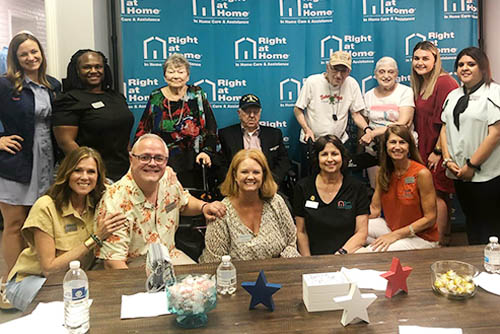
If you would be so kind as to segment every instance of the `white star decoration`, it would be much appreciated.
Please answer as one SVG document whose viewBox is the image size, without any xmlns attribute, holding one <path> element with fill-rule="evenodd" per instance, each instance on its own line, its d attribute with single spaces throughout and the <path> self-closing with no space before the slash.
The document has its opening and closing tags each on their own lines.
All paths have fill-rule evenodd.
<svg viewBox="0 0 500 334">
<path fill-rule="evenodd" d="M 356 284 L 351 284 L 350 290 L 348 295 L 334 298 L 334 302 L 336 303 L 344 309 L 343 314 L 341 320 L 341 325 L 346 326 L 352 322 L 357 318 L 364 321 L 368 323 L 369 319 L 367 311 L 367 308 L 374 302 L 377 297 L 375 294 L 371 293 L 365 294 L 361 294 L 359 289 Z"/>
</svg>

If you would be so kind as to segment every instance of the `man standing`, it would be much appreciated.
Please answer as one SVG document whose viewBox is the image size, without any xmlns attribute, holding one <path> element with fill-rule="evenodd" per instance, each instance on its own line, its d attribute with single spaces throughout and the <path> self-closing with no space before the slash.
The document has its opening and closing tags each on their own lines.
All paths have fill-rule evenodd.
<svg viewBox="0 0 500 334">
<path fill-rule="evenodd" d="M 338 51 L 331 54 L 329 62 L 326 65 L 326 72 L 309 76 L 306 81 L 295 104 L 294 113 L 298 122 L 302 128 L 300 137 L 300 141 L 305 144 L 310 137 L 313 141 L 318 137 L 329 134 L 335 135 L 345 143 L 349 137 L 346 131 L 348 116 L 348 111 L 350 111 L 356 125 L 365 132 L 371 131 L 361 113 L 365 108 L 365 106 L 359 85 L 354 78 L 350 77 L 352 59 L 350 53 L 343 51 Z"/>
<path fill-rule="evenodd" d="M 258 125 L 262 113 L 262 109 L 260 100 L 255 94 L 246 94 L 240 99 L 238 112 L 240 123 L 219 130 L 219 138 L 224 161 L 224 169 L 227 169 L 234 155 L 242 149 L 259 149 L 264 153 L 274 178 L 275 182 L 279 185 L 287 174 L 290 167 L 290 163 L 287 152 L 283 142 L 282 131 L 276 128 Z"/>
<path fill-rule="evenodd" d="M 174 237 L 179 223 L 179 215 L 193 216 L 203 213 L 208 221 L 225 214 L 225 206 L 219 202 L 207 203 L 197 199 L 185 191 L 171 168 L 167 168 L 168 152 L 166 144 L 159 136 L 152 134 L 146 134 L 139 138 L 130 152 L 130 169 L 126 175 L 108 188 L 102 198 L 98 208 L 98 215 L 105 215 L 109 212 L 122 212 L 126 217 L 128 222 L 126 228 L 115 232 L 106 240 L 97 252 L 97 257 L 104 260 L 105 268 L 124 269 L 133 263 L 137 265 L 144 265 L 148 244 L 158 242 L 167 247 L 174 265 L 196 263 L 175 247 Z"/>
</svg>

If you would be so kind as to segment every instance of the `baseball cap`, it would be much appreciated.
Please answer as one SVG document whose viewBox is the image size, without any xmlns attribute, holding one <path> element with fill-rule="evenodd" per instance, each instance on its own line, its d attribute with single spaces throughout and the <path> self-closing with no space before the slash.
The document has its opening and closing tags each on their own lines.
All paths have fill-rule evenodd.
<svg viewBox="0 0 500 334">
<path fill-rule="evenodd" d="M 333 53 L 330 56 L 329 64 L 332 66 L 339 65 L 343 65 L 350 69 L 351 71 L 352 67 L 351 68 L 352 61 L 351 54 L 345 51 L 337 51 Z"/>
<path fill-rule="evenodd" d="M 242 96 L 239 102 L 239 108 L 241 109 L 245 109 L 251 106 L 253 106 L 261 108 L 261 105 L 260 100 L 256 95 L 252 94 L 247 94 L 243 96 Z"/>
</svg>

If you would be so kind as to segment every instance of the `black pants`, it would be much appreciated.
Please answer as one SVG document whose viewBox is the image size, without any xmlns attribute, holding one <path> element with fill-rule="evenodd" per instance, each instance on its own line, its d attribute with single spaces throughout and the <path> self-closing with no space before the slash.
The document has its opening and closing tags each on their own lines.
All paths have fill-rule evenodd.
<svg viewBox="0 0 500 334">
<path fill-rule="evenodd" d="M 490 236 L 496 236 L 500 237 L 500 176 L 489 181 L 483 182 L 466 182 L 459 180 L 454 181 L 455 188 L 458 199 L 466 218 L 466 229 L 469 245 L 479 244 L 487 244 Z"/>
</svg>

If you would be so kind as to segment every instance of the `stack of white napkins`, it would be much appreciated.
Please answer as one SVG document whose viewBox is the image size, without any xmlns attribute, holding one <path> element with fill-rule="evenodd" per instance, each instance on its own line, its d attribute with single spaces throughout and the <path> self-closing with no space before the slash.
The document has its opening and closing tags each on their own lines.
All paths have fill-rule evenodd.
<svg viewBox="0 0 500 334">
<path fill-rule="evenodd" d="M 57 301 L 58 302 L 43 303 L 39 303 L 35 310 L 30 314 L 14 320 L 1 324 L 0 325 L 0 333 L 6 333 L 27 334 L 36 333 L 67 334 L 67 330 L 64 326 L 64 306 L 63 302 Z"/>
<path fill-rule="evenodd" d="M 159 292 L 151 293 L 139 293 L 132 295 L 122 295 L 121 314 L 121 319 L 135 318 L 150 317 L 154 317 L 162 315 L 169 314 L 168 309 L 168 305 L 166 293 L 164 290 Z"/>
<path fill-rule="evenodd" d="M 492 274 L 485 272 L 481 272 L 478 276 L 474 278 L 474 282 L 482 288 L 487 291 L 494 294 L 500 295 L 500 275 L 498 274 Z"/>
<path fill-rule="evenodd" d="M 349 293 L 350 283 L 346 276 L 340 272 L 329 272 L 327 273 L 303 274 L 303 300 L 308 312 L 312 312 L 336 310 L 343 309 L 334 302 L 333 298 L 347 295 Z"/>
</svg>

